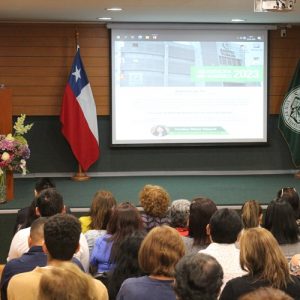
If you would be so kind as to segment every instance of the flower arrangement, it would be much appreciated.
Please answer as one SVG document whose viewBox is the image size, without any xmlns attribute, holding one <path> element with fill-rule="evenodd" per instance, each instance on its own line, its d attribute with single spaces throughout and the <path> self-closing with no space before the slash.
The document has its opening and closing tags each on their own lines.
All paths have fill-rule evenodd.
<svg viewBox="0 0 300 300">
<path fill-rule="evenodd" d="M 0 135 L 0 176 L 7 170 L 21 172 L 24 176 L 27 172 L 26 161 L 30 156 L 30 151 L 27 140 L 22 136 L 30 130 L 34 123 L 28 125 L 24 125 L 24 123 L 26 116 L 25 114 L 21 114 L 17 119 L 13 127 L 14 129 L 14 134 Z"/>
</svg>

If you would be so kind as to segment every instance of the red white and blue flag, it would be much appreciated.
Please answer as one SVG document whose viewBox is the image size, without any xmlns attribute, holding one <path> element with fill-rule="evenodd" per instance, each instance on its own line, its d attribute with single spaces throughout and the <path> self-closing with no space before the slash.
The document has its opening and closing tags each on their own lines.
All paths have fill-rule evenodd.
<svg viewBox="0 0 300 300">
<path fill-rule="evenodd" d="M 87 77 L 80 55 L 79 46 L 72 65 L 71 72 L 65 89 L 61 111 L 60 120 L 62 124 L 62 133 L 69 143 L 73 153 L 81 167 L 85 172 L 99 157 L 99 143 L 97 117 L 96 108 L 90 84 Z"/>
</svg>

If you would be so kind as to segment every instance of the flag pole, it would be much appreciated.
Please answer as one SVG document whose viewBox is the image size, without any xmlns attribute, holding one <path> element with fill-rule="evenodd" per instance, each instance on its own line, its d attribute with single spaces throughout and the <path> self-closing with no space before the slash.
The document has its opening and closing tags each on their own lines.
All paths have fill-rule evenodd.
<svg viewBox="0 0 300 300">
<path fill-rule="evenodd" d="M 72 175 L 72 180 L 77 181 L 85 181 L 90 179 L 90 177 L 86 175 L 86 174 L 83 170 L 80 164 L 78 162 L 78 171 L 73 177 Z M 75 32 L 75 37 L 76 47 L 76 51 L 78 50 L 79 46 L 79 33 L 76 27 Z"/>
</svg>

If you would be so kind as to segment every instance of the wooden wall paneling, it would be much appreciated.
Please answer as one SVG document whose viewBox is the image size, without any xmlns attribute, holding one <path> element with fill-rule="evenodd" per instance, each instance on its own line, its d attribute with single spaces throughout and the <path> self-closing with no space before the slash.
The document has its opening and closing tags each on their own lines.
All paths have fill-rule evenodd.
<svg viewBox="0 0 300 300">
<path fill-rule="evenodd" d="M 97 107 L 101 107 L 100 114 L 109 114 L 109 37 L 108 30 L 103 25 L 87 24 L 2 24 L 0 31 L 0 81 L 15 90 L 15 96 L 13 100 L 13 114 L 17 115 L 24 112 L 28 115 L 58 115 L 60 112 L 60 107 L 64 90 L 75 53 L 75 31 L 79 31 L 79 40 L 82 57 L 88 77 L 91 83 L 94 96 Z"/>
</svg>

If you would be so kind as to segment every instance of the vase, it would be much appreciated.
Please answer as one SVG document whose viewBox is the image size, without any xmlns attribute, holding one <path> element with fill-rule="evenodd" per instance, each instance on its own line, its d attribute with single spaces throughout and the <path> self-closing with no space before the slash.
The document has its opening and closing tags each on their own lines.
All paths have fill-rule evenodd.
<svg viewBox="0 0 300 300">
<path fill-rule="evenodd" d="M 4 170 L 0 176 L 0 203 L 5 203 L 6 201 L 6 173 Z"/>
</svg>

